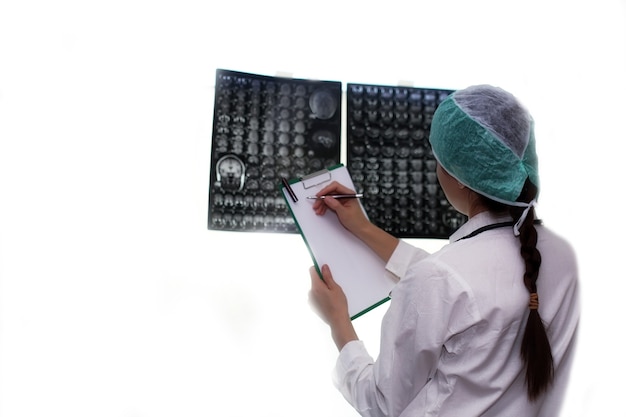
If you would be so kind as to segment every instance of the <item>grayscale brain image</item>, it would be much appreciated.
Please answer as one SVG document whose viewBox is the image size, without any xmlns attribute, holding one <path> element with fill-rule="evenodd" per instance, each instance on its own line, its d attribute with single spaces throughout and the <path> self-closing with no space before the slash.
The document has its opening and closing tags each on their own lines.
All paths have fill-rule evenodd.
<svg viewBox="0 0 626 417">
<path fill-rule="evenodd" d="M 219 69 L 216 73 L 216 79 L 211 160 L 211 169 L 208 228 L 218 230 L 296 233 L 297 228 L 278 188 L 282 178 L 290 179 L 303 177 L 313 172 L 338 164 L 340 160 L 341 106 L 341 82 L 297 79 L 273 77 Z"/>
<path fill-rule="evenodd" d="M 297 228 L 280 190 L 281 179 L 298 179 L 341 163 L 341 152 L 345 148 L 346 164 L 358 192 L 364 194 L 362 204 L 373 223 L 397 237 L 414 238 L 446 238 L 467 220 L 449 205 L 439 185 L 436 174 L 436 162 L 428 142 L 429 129 L 435 109 L 454 90 L 348 83 L 342 92 L 342 82 L 275 77 L 222 69 L 216 71 L 208 215 L 208 228 L 213 230 L 297 233 Z M 342 98 L 346 102 L 346 114 L 342 122 Z M 345 139 L 342 143 L 342 126 L 345 126 Z"/>
<path fill-rule="evenodd" d="M 466 221 L 466 217 L 458 213 L 448 202 L 438 182 L 436 172 L 436 161 L 432 153 L 428 139 L 432 118 L 438 104 L 454 91 L 450 90 L 356 84 L 347 84 L 347 165 L 358 192 L 364 193 L 363 205 L 372 222 L 397 237 L 448 238 L 450 234 Z"/>
</svg>

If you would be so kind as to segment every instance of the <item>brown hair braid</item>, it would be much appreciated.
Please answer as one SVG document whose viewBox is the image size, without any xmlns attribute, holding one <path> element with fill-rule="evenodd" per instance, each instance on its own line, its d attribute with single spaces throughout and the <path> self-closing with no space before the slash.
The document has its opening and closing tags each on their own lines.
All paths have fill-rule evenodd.
<svg viewBox="0 0 626 417">
<path fill-rule="evenodd" d="M 554 369 L 553 359 L 550 345 L 544 325 L 538 310 L 537 287 L 536 283 L 541 263 L 541 253 L 536 249 L 537 239 L 537 232 L 534 225 L 534 208 L 531 207 L 527 216 L 520 228 L 520 238 L 521 247 L 520 252 L 525 264 L 524 283 L 530 294 L 529 315 L 524 334 L 521 347 L 521 356 L 526 368 L 526 381 L 528 398 L 532 401 L 536 400 L 539 396 L 547 390 L 553 379 Z M 537 187 L 527 180 L 518 201 L 529 202 L 537 196 Z M 525 208 L 510 206 L 509 212 L 513 217 L 514 221 L 518 221 Z"/>
</svg>

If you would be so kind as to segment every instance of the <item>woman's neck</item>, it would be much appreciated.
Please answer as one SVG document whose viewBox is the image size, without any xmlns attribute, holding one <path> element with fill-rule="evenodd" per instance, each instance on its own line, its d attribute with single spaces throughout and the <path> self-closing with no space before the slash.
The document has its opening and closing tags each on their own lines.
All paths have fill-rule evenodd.
<svg viewBox="0 0 626 417">
<path fill-rule="evenodd" d="M 505 204 L 494 201 L 472 191 L 472 195 L 468 196 L 468 217 L 472 217 L 483 212 L 487 211 L 497 215 L 506 215 L 509 211 L 509 207 Z"/>
<path fill-rule="evenodd" d="M 467 214 L 469 218 L 471 218 L 478 214 L 489 210 L 489 207 L 486 205 L 483 197 L 477 193 L 468 189 L 469 190 L 468 199 L 468 212 Z"/>
</svg>

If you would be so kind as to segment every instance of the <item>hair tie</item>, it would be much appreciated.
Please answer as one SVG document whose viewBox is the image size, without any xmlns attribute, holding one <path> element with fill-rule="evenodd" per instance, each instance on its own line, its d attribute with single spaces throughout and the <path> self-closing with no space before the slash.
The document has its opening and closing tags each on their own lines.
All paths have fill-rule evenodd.
<svg viewBox="0 0 626 417">
<path fill-rule="evenodd" d="M 538 298 L 538 294 L 535 292 L 530 294 L 529 307 L 530 310 L 538 310 L 539 303 Z"/>
<path fill-rule="evenodd" d="M 515 236 L 519 236 L 520 234 L 520 229 L 526 218 L 531 208 L 536 207 L 537 203 L 535 199 L 532 199 L 526 206 L 519 219 L 515 224 L 513 227 L 513 231 Z"/>
</svg>

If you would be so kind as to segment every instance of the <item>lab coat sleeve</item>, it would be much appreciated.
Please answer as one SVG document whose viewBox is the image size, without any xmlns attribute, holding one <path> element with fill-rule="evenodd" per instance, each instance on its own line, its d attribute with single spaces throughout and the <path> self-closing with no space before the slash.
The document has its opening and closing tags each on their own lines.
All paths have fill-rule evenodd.
<svg viewBox="0 0 626 417">
<path fill-rule="evenodd" d="M 386 416 L 386 410 L 379 410 L 380 406 L 384 406 L 384 398 L 375 399 L 375 397 L 378 393 L 373 372 L 374 359 L 368 353 L 363 342 L 359 340 L 355 340 L 350 342 L 343 347 L 338 358 L 333 375 L 333 381 L 335 385 L 349 403 L 363 416 Z M 377 404 L 373 407 L 369 404 Z"/>
<path fill-rule="evenodd" d="M 397 279 L 401 279 L 405 276 L 408 269 L 411 264 L 428 257 L 429 253 L 422 249 L 413 246 L 401 240 L 400 240 L 398 245 L 392 254 L 386 265 L 386 274 L 390 275 L 397 280 Z"/>
</svg>

